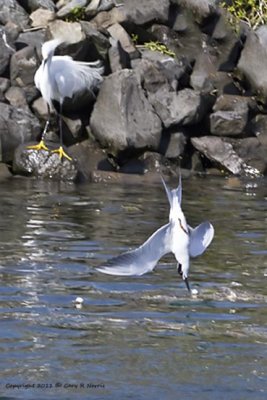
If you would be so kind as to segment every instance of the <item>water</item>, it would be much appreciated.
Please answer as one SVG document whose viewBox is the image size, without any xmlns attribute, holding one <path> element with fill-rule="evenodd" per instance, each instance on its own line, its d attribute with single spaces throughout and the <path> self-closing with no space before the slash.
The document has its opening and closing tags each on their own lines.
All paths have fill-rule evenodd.
<svg viewBox="0 0 267 400">
<path fill-rule="evenodd" d="M 214 225 L 216 233 L 214 241 L 206 254 L 192 262 L 190 273 L 191 286 L 199 290 L 199 295 L 191 298 L 176 271 L 173 256 L 164 257 L 153 273 L 138 278 L 109 276 L 95 272 L 94 268 L 108 258 L 141 243 L 157 228 L 168 221 L 168 203 L 162 185 L 145 185 L 91 184 L 79 186 L 23 179 L 14 179 L 1 184 L 0 255 L 0 352 L 1 374 L 0 398 L 25 399 L 185 399 L 267 399 L 267 347 L 266 308 L 267 246 L 266 241 L 267 191 L 266 180 L 240 181 L 236 179 L 210 178 L 193 178 L 184 181 L 183 208 L 189 223 L 193 226 L 208 218 Z M 81 307 L 73 303 L 78 296 L 85 300 Z"/>
</svg>

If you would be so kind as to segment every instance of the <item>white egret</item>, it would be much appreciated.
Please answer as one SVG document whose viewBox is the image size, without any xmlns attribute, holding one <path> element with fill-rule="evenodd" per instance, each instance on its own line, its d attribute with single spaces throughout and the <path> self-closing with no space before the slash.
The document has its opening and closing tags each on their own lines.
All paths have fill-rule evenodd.
<svg viewBox="0 0 267 400">
<path fill-rule="evenodd" d="M 112 275 L 142 275 L 153 270 L 160 258 L 169 253 L 173 253 L 177 261 L 177 266 L 178 272 L 182 277 L 185 282 L 187 289 L 191 294 L 188 278 L 190 263 L 190 257 L 196 257 L 202 254 L 210 244 L 214 236 L 214 229 L 211 223 L 207 222 L 203 222 L 195 228 L 191 228 L 187 223 L 181 208 L 182 192 L 181 178 L 180 176 L 178 188 L 170 190 L 162 179 L 163 184 L 170 204 L 169 223 L 161 227 L 148 238 L 145 243 L 135 249 L 108 260 L 106 264 L 97 268 L 98 271 Z"/>
<path fill-rule="evenodd" d="M 64 41 L 61 39 L 53 39 L 42 44 L 42 55 L 43 59 L 41 64 L 35 74 L 34 79 L 35 84 L 41 93 L 48 106 L 48 118 L 39 144 L 27 148 L 38 150 L 42 149 L 49 150 L 44 142 L 44 137 L 48 129 L 50 117 L 50 110 L 54 108 L 55 103 L 59 102 L 59 118 L 60 144 L 59 149 L 52 151 L 58 153 L 61 159 L 64 155 L 67 159 L 71 159 L 63 150 L 62 127 L 62 111 L 64 101 L 69 100 L 81 95 L 86 92 L 90 92 L 95 97 L 94 92 L 100 85 L 103 80 L 102 74 L 104 70 L 99 61 L 93 62 L 81 62 L 73 60 L 70 56 L 60 56 L 54 55 L 56 48 Z"/>
</svg>

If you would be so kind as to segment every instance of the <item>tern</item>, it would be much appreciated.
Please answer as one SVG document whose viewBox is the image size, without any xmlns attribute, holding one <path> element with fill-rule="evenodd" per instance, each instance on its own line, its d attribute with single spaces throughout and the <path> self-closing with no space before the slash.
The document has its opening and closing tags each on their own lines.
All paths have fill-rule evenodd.
<svg viewBox="0 0 267 400">
<path fill-rule="evenodd" d="M 107 261 L 107 263 L 97 268 L 97 270 L 105 274 L 126 276 L 139 276 L 152 271 L 163 256 L 169 253 L 173 253 L 176 259 L 178 273 L 184 281 L 190 294 L 191 292 L 188 278 L 190 263 L 190 257 L 196 257 L 202 254 L 210 244 L 214 236 L 214 228 L 210 222 L 203 222 L 195 228 L 190 227 L 187 223 L 183 212 L 181 208 L 182 196 L 182 189 L 181 176 L 180 174 L 178 188 L 170 190 L 161 176 L 161 178 L 170 204 L 169 223 L 163 226 L 156 231 L 139 247 L 133 250 L 128 251 Z"/>
<path fill-rule="evenodd" d="M 67 155 L 63 149 L 62 126 L 62 116 L 63 104 L 65 100 L 80 96 L 86 92 L 90 92 L 95 99 L 94 91 L 98 89 L 103 80 L 102 75 L 105 69 L 100 65 L 100 61 L 92 62 L 81 62 L 73 60 L 71 56 L 60 56 L 54 55 L 56 48 L 65 41 L 58 38 L 45 42 L 42 46 L 42 54 L 43 60 L 34 77 L 34 81 L 37 88 L 48 105 L 48 118 L 39 144 L 32 146 L 28 146 L 29 149 L 39 150 L 43 149 L 48 150 L 44 142 L 44 138 L 48 128 L 50 119 L 50 113 L 51 109 L 55 109 L 55 104 L 59 102 L 59 118 L 60 144 L 59 149 L 52 151 L 59 154 L 59 158 L 65 157 L 70 160 L 72 159 Z"/>
</svg>

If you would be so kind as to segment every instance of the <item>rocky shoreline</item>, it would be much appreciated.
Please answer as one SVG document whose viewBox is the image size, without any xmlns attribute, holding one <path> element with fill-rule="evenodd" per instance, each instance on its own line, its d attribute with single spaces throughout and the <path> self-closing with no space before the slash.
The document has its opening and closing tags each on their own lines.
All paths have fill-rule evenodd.
<svg viewBox="0 0 267 400">
<path fill-rule="evenodd" d="M 119 4 L 113 0 L 74 0 L 70 2 L 47 0 L 0 0 L 0 148 L 1 162 L 9 167 L 12 173 L 39 177 L 69 180 L 110 179 L 119 173 L 136 174 L 147 174 L 160 171 L 170 175 L 176 175 L 180 166 L 190 173 L 214 172 L 241 175 L 261 176 L 267 174 L 267 26 L 263 25 L 254 32 L 241 22 L 238 27 L 230 25 L 226 11 L 214 0 L 124 0 Z M 101 60 L 105 68 L 105 77 L 94 103 L 76 111 L 72 110 L 64 118 L 64 142 L 73 161 L 60 161 L 57 155 L 46 151 L 37 152 L 26 147 L 29 143 L 39 140 L 47 115 L 47 107 L 34 85 L 33 77 L 41 61 L 40 49 L 43 42 L 56 37 L 63 37 L 67 43 L 60 49 L 61 54 L 67 54 L 78 60 L 88 61 Z M 58 123 L 55 115 L 49 137 L 49 147 L 53 148 L 57 140 Z"/>
</svg>

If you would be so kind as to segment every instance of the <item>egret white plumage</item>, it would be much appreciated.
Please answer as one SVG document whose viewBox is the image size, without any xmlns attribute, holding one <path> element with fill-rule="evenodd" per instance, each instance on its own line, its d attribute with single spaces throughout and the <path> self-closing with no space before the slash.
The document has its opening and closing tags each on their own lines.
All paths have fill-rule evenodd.
<svg viewBox="0 0 267 400">
<path fill-rule="evenodd" d="M 35 74 L 34 79 L 35 84 L 41 93 L 48 106 L 48 119 L 45 126 L 40 143 L 34 146 L 30 146 L 27 148 L 38 150 L 42 149 L 49 150 L 43 141 L 48 128 L 50 119 L 50 111 L 54 108 L 55 102 L 59 102 L 59 119 L 60 141 L 60 145 L 59 149 L 52 151 L 58 153 L 61 159 L 64 155 L 67 159 L 71 159 L 63 150 L 62 127 L 62 114 L 63 104 L 66 99 L 71 99 L 75 96 L 79 96 L 84 92 L 89 92 L 94 96 L 94 91 L 98 89 L 103 79 L 102 75 L 104 71 L 103 67 L 99 66 L 100 62 L 82 62 L 73 60 L 70 56 L 62 56 L 54 55 L 56 48 L 64 41 L 61 39 L 53 39 L 42 44 L 42 55 L 43 59 L 41 64 Z"/>
<path fill-rule="evenodd" d="M 214 229 L 211 223 L 207 222 L 203 222 L 195 228 L 191 228 L 188 224 L 181 208 L 182 194 L 182 185 L 180 176 L 178 188 L 170 190 L 162 178 L 163 184 L 170 204 L 169 223 L 161 227 L 155 232 L 139 247 L 108 260 L 106 264 L 97 268 L 98 271 L 112 275 L 142 275 L 154 269 L 161 257 L 168 253 L 173 253 L 177 261 L 177 266 L 178 272 L 182 277 L 189 292 L 191 292 L 188 279 L 190 263 L 190 257 L 196 257 L 202 254 L 207 248 L 211 242 L 214 236 Z"/>
</svg>

